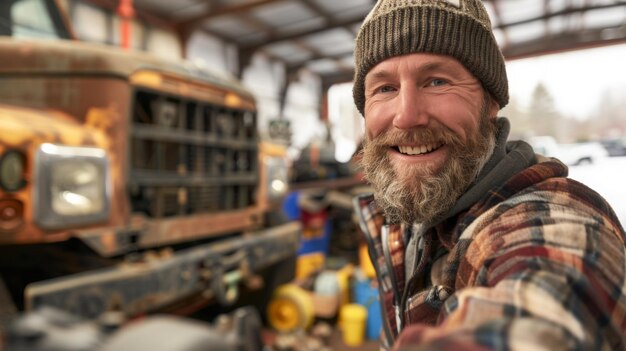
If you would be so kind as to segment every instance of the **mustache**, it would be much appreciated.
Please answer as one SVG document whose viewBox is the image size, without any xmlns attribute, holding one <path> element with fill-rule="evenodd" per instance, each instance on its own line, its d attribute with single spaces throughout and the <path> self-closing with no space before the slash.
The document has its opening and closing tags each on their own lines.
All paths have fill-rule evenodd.
<svg viewBox="0 0 626 351">
<path fill-rule="evenodd" d="M 456 134 L 444 126 L 438 125 L 433 125 L 435 126 L 422 127 L 418 129 L 402 130 L 392 128 L 385 130 L 374 138 L 367 135 L 364 141 L 365 145 L 369 144 L 370 147 L 385 147 L 410 144 L 438 144 L 461 145 L 462 141 Z"/>
</svg>

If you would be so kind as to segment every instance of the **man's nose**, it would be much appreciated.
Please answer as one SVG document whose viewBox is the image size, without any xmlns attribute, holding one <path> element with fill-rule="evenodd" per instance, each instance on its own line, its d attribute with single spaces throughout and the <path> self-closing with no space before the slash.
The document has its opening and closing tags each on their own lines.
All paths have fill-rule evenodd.
<svg viewBox="0 0 626 351">
<path fill-rule="evenodd" d="M 398 104 L 396 106 L 396 111 L 393 123 L 394 127 L 401 129 L 408 129 L 427 125 L 429 121 L 429 115 L 428 117 L 426 102 L 422 94 L 417 87 L 408 86 L 400 87 Z"/>
</svg>

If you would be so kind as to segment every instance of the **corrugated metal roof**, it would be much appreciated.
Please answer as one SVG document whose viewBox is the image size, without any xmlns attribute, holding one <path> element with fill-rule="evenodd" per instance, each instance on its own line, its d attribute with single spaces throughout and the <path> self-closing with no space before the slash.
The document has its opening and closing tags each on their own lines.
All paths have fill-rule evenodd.
<svg viewBox="0 0 626 351">
<path fill-rule="evenodd" d="M 253 54 L 260 50 L 272 58 L 285 63 L 290 73 L 306 68 L 321 75 L 324 85 L 328 86 L 334 82 L 349 81 L 352 76 L 352 53 L 355 37 L 362 20 L 375 4 L 375 0 L 181 0 L 174 1 L 155 0 L 133 0 L 137 12 L 142 12 L 158 18 L 170 24 L 182 34 L 198 30 L 203 30 L 239 47 L 241 65 L 245 65 Z M 610 44 L 626 41 L 626 0 L 483 0 L 491 17 L 495 35 L 507 58 L 516 58 L 572 49 Z"/>
</svg>

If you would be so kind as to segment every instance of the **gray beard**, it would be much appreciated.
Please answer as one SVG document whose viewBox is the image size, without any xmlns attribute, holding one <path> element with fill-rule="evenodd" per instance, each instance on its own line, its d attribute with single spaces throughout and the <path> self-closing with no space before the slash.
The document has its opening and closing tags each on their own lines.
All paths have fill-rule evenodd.
<svg viewBox="0 0 626 351">
<path fill-rule="evenodd" d="M 364 143 L 362 164 L 365 177 L 372 185 L 377 203 L 384 212 L 389 223 L 422 223 L 431 224 L 451 209 L 460 197 L 476 179 L 479 173 L 491 156 L 495 147 L 497 129 L 494 118 L 488 118 L 484 105 L 478 131 L 463 143 L 455 134 L 443 127 L 437 128 L 440 132 L 423 130 L 420 137 L 405 135 L 410 133 L 406 132 L 394 138 L 423 139 L 436 139 L 445 141 L 450 152 L 449 158 L 439 170 L 408 169 L 402 174 L 397 174 L 389 160 L 387 142 L 367 139 Z"/>
</svg>

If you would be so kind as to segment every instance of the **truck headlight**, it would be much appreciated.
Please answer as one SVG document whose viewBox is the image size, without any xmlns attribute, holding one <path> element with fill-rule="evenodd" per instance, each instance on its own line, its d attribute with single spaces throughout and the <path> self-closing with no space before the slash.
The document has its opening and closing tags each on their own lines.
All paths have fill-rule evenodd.
<svg viewBox="0 0 626 351">
<path fill-rule="evenodd" d="M 103 195 L 104 176 L 96 165 L 88 161 L 81 161 L 65 160 L 52 166 L 51 175 L 51 205 L 53 211 L 64 216 L 78 215 L 82 215 L 101 212 L 104 206 L 105 199 Z"/>
<path fill-rule="evenodd" d="M 286 159 L 279 157 L 265 157 L 263 161 L 267 176 L 267 184 L 266 184 L 269 200 L 275 200 L 285 195 L 288 190 L 288 171 Z"/>
<path fill-rule="evenodd" d="M 99 148 L 85 147 L 72 147 L 49 144 L 42 144 L 37 153 L 35 163 L 35 171 L 36 187 L 34 203 L 35 219 L 38 225 L 46 229 L 57 229 L 80 225 L 90 224 L 106 220 L 109 214 L 109 195 L 108 162 L 105 151 Z"/>
<path fill-rule="evenodd" d="M 24 179 L 24 158 L 22 154 L 14 150 L 9 150 L 0 159 L 0 185 L 5 191 L 10 192 L 18 190 L 25 184 Z"/>
</svg>

